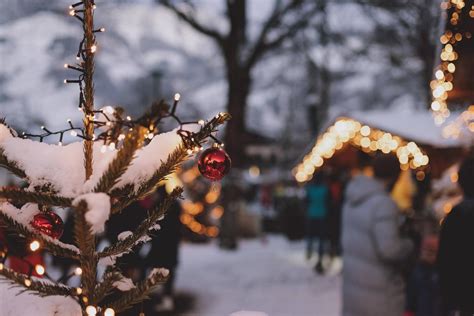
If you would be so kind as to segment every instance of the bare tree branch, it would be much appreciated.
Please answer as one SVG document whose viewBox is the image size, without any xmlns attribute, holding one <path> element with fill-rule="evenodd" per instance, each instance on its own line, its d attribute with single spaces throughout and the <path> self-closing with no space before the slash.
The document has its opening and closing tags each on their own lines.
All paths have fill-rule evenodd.
<svg viewBox="0 0 474 316">
<path fill-rule="evenodd" d="M 272 13 L 263 26 L 246 63 L 246 66 L 249 70 L 266 52 L 279 46 L 283 43 L 285 39 L 289 38 L 294 35 L 300 30 L 308 25 L 311 17 L 317 10 L 317 6 L 312 7 L 311 10 L 307 10 L 304 15 L 300 17 L 294 22 L 286 27 L 287 28 L 274 39 L 270 41 L 268 39 L 269 34 L 273 31 L 277 29 L 283 28 L 283 22 L 287 16 L 298 10 L 306 1 L 294 0 L 282 7 L 279 1 L 276 2 Z"/>
<path fill-rule="evenodd" d="M 192 16 L 186 13 L 179 9 L 173 4 L 168 0 L 160 1 L 163 5 L 171 10 L 179 17 L 189 25 L 199 32 L 212 38 L 217 41 L 219 45 L 222 45 L 224 39 L 222 35 L 216 30 L 210 28 L 204 25 L 199 22 Z"/>
</svg>

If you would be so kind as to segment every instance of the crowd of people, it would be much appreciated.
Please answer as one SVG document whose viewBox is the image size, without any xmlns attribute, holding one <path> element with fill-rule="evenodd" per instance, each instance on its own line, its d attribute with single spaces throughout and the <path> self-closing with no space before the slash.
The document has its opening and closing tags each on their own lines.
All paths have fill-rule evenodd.
<svg viewBox="0 0 474 316">
<path fill-rule="evenodd" d="M 312 257 L 314 242 L 318 240 L 318 258 L 315 269 L 318 273 L 324 273 L 322 257 L 329 251 L 331 256 L 342 252 L 343 264 L 342 315 L 347 316 L 378 316 L 382 315 L 405 316 L 465 316 L 474 314 L 474 255 L 468 247 L 474 236 L 474 158 L 467 158 L 460 166 L 458 173 L 458 183 L 463 193 L 463 200 L 439 223 L 428 216 L 419 222 L 401 211 L 392 194 L 394 186 L 400 176 L 400 166 L 397 158 L 391 155 L 379 155 L 373 159 L 368 172 L 353 175 L 349 181 L 343 181 L 344 178 L 321 172 L 306 186 L 307 214 L 307 257 Z"/>
</svg>

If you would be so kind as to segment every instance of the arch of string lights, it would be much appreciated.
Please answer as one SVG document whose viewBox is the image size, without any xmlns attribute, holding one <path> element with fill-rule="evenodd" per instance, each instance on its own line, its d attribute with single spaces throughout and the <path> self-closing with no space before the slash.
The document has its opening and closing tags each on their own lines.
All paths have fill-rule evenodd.
<svg viewBox="0 0 474 316">
<path fill-rule="evenodd" d="M 348 118 L 338 118 L 335 123 L 326 130 L 326 132 L 319 137 L 312 149 L 293 170 L 293 174 L 296 180 L 301 183 L 306 182 L 312 179 L 314 173 L 323 166 L 324 162 L 329 159 L 346 144 L 352 145 L 367 153 L 379 151 L 387 154 L 392 153 L 396 154 L 400 163 L 402 170 L 424 168 L 429 162 L 429 158 L 420 148 L 415 142 L 408 142 L 400 137 L 370 126 L 362 124 L 356 120 Z"/>
</svg>

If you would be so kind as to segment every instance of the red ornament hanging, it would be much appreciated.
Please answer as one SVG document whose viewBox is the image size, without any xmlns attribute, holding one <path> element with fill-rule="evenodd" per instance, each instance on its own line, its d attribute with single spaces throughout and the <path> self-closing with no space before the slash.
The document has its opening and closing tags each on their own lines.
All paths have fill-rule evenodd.
<svg viewBox="0 0 474 316">
<path fill-rule="evenodd" d="M 201 155 L 199 159 L 198 166 L 200 173 L 206 178 L 212 181 L 216 181 L 220 180 L 229 172 L 231 165 L 231 160 L 229 156 L 225 151 L 221 149 L 216 147 L 212 147 L 205 150 Z"/>
<path fill-rule="evenodd" d="M 30 223 L 36 230 L 49 236 L 55 239 L 57 239 L 61 237 L 63 233 L 64 229 L 64 224 L 61 218 L 55 213 L 51 211 L 47 211 L 35 215 L 33 219 Z"/>
</svg>

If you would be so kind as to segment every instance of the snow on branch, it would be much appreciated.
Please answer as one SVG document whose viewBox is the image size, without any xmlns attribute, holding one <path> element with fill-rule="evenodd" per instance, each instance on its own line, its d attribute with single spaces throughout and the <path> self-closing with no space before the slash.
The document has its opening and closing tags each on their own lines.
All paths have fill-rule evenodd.
<svg viewBox="0 0 474 316">
<path fill-rule="evenodd" d="M 152 271 L 144 281 L 135 284 L 135 287 L 130 290 L 125 292 L 116 300 L 110 303 L 109 306 L 117 312 L 121 312 L 125 310 L 135 304 L 147 299 L 149 295 L 152 291 L 157 285 L 166 281 L 170 272 L 166 269 L 162 268 L 157 268 L 152 270 Z"/>
<path fill-rule="evenodd" d="M 78 207 L 81 201 L 86 202 L 87 206 L 87 210 L 85 213 L 85 219 L 90 226 L 90 230 L 92 234 L 97 234 L 103 232 L 105 227 L 105 223 L 109 218 L 111 206 L 110 202 L 110 198 L 107 194 L 103 193 L 86 193 L 88 194 L 81 195 L 74 199 L 72 203 L 73 206 Z"/>
</svg>

